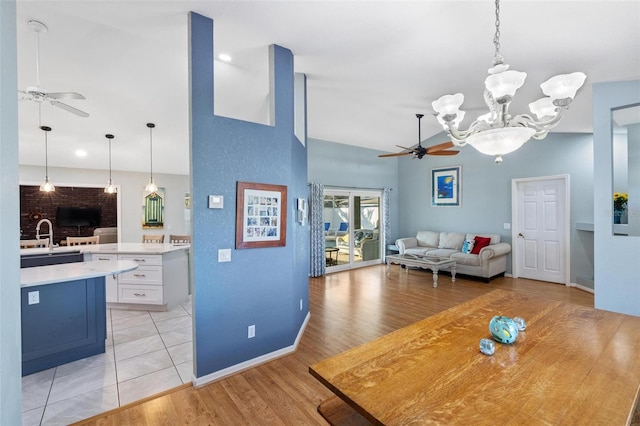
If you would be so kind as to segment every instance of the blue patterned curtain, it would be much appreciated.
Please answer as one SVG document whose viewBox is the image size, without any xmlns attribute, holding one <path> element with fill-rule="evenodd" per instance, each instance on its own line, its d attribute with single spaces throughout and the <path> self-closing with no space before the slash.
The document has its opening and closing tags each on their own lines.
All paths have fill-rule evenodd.
<svg viewBox="0 0 640 426">
<path fill-rule="evenodd" d="M 389 239 L 390 231 L 390 193 L 392 189 L 389 187 L 385 187 L 382 192 L 382 204 L 383 224 L 384 228 L 383 231 L 384 235 L 383 246 L 383 253 L 386 253 L 386 249 L 388 244 L 390 244 L 388 240 Z"/>
<path fill-rule="evenodd" d="M 310 250 L 311 254 L 310 265 L 310 277 L 316 277 L 324 275 L 326 271 L 325 250 L 324 227 L 324 185 L 320 183 L 310 183 L 310 221 L 311 245 Z"/>
</svg>

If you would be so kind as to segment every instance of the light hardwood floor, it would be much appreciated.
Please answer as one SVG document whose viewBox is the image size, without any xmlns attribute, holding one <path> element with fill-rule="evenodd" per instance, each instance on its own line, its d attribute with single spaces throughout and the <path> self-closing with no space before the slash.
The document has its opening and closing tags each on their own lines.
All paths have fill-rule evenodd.
<svg viewBox="0 0 640 426">
<path fill-rule="evenodd" d="M 79 423 L 85 425 L 240 425 L 327 425 L 316 411 L 318 405 L 333 394 L 308 373 L 309 365 L 495 289 L 523 292 L 593 307 L 593 295 L 587 292 L 557 284 L 522 279 L 496 278 L 488 284 L 458 276 L 454 285 L 446 274 L 441 275 L 438 288 L 432 288 L 432 272 L 411 270 L 408 274 L 397 265 L 389 266 L 380 265 L 354 270 L 340 272 L 309 280 L 311 318 L 296 353 L 196 389 L 187 384 L 163 394 L 103 414 Z"/>
</svg>

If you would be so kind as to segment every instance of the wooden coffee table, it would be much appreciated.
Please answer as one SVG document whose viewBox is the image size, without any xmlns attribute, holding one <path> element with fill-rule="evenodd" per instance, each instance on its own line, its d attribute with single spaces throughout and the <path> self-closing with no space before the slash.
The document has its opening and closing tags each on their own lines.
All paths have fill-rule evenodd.
<svg viewBox="0 0 640 426">
<path fill-rule="evenodd" d="M 336 419 L 345 419 L 351 424 L 371 423 L 388 425 L 429 424 L 470 424 L 619 425 L 629 424 L 634 411 L 640 380 L 640 318 L 510 291 L 496 290 L 310 366 L 310 373 L 336 395 L 320 405 L 317 410 L 333 425 Z M 479 351 L 479 339 L 491 337 L 487 326 L 494 315 L 519 316 L 526 320 L 527 327 L 512 345 L 496 344 L 494 356 L 486 356 Z"/>
<path fill-rule="evenodd" d="M 386 255 L 386 260 L 387 264 L 393 263 L 403 265 L 407 268 L 405 270 L 407 274 L 410 267 L 416 267 L 424 269 L 430 269 L 433 273 L 433 287 L 437 289 L 438 281 L 438 270 L 447 269 L 451 272 L 451 280 L 453 284 L 455 281 L 455 270 L 456 264 L 455 260 L 447 258 L 424 256 L 410 254 Z"/>
</svg>

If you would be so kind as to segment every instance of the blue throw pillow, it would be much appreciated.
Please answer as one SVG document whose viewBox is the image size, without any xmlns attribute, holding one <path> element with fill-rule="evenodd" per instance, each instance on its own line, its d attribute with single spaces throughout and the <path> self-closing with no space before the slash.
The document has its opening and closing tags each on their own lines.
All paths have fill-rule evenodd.
<svg viewBox="0 0 640 426">
<path fill-rule="evenodd" d="M 470 254 L 473 249 L 475 241 L 473 240 L 465 240 L 463 243 L 461 251 L 464 253 Z"/>
</svg>

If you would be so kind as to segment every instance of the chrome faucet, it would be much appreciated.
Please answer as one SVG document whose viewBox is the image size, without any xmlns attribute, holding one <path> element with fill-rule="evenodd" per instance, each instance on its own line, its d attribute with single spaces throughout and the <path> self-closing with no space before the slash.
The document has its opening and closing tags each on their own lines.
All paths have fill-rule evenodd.
<svg viewBox="0 0 640 426">
<path fill-rule="evenodd" d="M 37 223 L 36 230 L 36 239 L 39 240 L 43 236 L 45 236 L 49 238 L 49 250 L 53 250 L 54 246 L 53 241 L 53 229 L 51 221 L 48 219 L 42 219 Z M 44 223 L 48 224 L 49 228 L 49 233 L 47 234 L 40 234 L 40 227 L 42 223 Z"/>
</svg>

